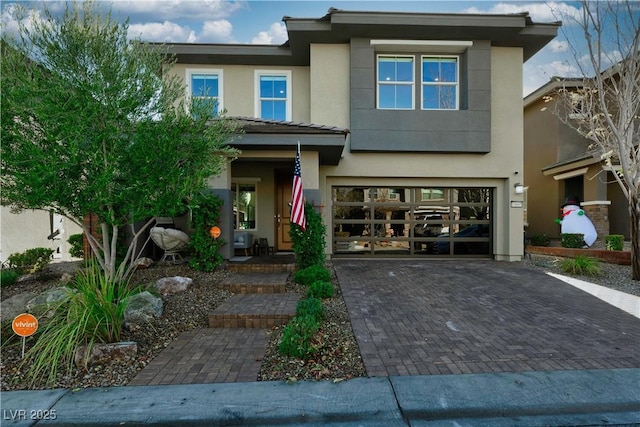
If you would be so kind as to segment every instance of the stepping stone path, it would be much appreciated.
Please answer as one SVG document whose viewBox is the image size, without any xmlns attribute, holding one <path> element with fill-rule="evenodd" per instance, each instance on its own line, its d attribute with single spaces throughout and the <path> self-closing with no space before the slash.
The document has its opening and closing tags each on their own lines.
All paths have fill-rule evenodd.
<svg viewBox="0 0 640 427">
<path fill-rule="evenodd" d="M 237 382 L 251 382 L 257 380 L 261 364 L 269 338 L 269 329 L 275 326 L 286 324 L 295 314 L 298 298 L 296 294 L 286 293 L 285 287 L 291 266 L 287 265 L 258 265 L 247 264 L 245 270 L 243 264 L 233 264 L 232 272 L 222 283 L 223 287 L 236 294 L 215 309 L 209 317 L 209 329 L 200 329 L 184 332 L 155 358 L 131 381 L 129 385 L 191 384 L 200 383 Z"/>
</svg>

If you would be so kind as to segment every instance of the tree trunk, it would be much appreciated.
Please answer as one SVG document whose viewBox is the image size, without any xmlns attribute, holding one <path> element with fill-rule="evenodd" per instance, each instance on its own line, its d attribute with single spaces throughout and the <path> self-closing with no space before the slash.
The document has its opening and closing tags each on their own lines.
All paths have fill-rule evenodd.
<svg viewBox="0 0 640 427">
<path fill-rule="evenodd" d="M 640 196 L 636 193 L 629 193 L 631 225 L 630 229 L 631 239 L 631 260 L 632 280 L 640 280 Z"/>
</svg>

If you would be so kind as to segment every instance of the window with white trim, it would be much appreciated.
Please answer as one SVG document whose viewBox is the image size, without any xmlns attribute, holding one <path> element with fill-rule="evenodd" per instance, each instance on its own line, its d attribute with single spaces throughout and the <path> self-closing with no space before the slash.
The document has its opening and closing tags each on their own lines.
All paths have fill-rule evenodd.
<svg viewBox="0 0 640 427">
<path fill-rule="evenodd" d="M 291 121 L 292 112 L 291 97 L 291 71 L 279 71 L 257 70 L 255 73 L 255 85 L 256 91 L 255 116 L 264 119 L 283 121 Z"/>
<path fill-rule="evenodd" d="M 187 93 L 189 101 L 188 105 L 194 105 L 194 103 L 204 103 L 212 118 L 219 115 L 223 108 L 223 71 L 218 69 L 187 69 Z"/>
<path fill-rule="evenodd" d="M 458 56 L 422 56 L 422 87 L 421 94 L 423 110 L 454 110 L 458 109 L 459 103 L 459 77 Z"/>
<path fill-rule="evenodd" d="M 415 89 L 414 74 L 414 57 L 405 55 L 377 55 L 377 109 L 414 109 L 414 93 Z"/>
</svg>

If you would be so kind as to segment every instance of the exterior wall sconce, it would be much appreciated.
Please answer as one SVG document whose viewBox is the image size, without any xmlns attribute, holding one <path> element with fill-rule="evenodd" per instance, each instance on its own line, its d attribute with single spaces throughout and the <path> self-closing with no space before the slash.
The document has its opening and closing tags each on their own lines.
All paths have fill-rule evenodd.
<svg viewBox="0 0 640 427">
<path fill-rule="evenodd" d="M 514 184 L 515 193 L 518 194 L 523 194 L 524 192 L 524 187 L 521 183 L 518 183 Z"/>
</svg>

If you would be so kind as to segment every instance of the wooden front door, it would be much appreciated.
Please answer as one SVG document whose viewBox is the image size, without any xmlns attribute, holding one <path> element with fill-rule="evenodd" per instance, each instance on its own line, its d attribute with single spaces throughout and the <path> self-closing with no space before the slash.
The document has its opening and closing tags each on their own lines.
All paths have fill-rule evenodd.
<svg viewBox="0 0 640 427">
<path fill-rule="evenodd" d="M 276 210 L 275 217 L 276 241 L 276 249 L 279 251 L 292 251 L 292 242 L 289 235 L 290 223 L 292 184 L 292 171 L 283 171 L 276 171 Z"/>
</svg>

